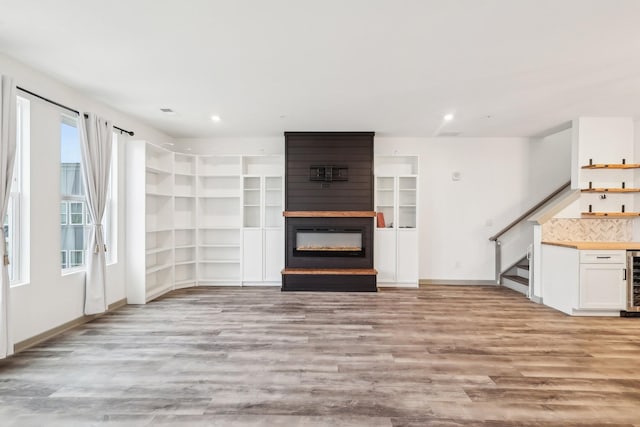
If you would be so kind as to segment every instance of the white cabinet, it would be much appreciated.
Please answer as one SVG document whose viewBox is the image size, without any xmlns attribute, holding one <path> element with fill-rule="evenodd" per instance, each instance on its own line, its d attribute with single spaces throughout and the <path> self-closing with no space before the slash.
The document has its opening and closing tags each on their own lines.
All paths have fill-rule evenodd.
<svg viewBox="0 0 640 427">
<path fill-rule="evenodd" d="M 381 286 L 418 286 L 418 173 L 417 169 L 418 161 L 417 156 L 378 156 L 375 161 L 375 208 L 377 215 L 377 226 L 374 239 L 374 266 L 378 272 L 377 282 Z"/>
<path fill-rule="evenodd" d="M 281 282 L 281 271 L 284 266 L 284 223 L 282 214 L 284 197 L 283 184 L 283 160 L 281 156 L 245 156 L 243 160 L 243 233 L 242 256 L 243 273 L 242 277 L 243 285 L 275 285 Z"/>
<path fill-rule="evenodd" d="M 624 310 L 626 306 L 626 288 L 625 251 L 581 251 L 580 257 L 579 304 L 579 309 L 601 309 Z"/>
<path fill-rule="evenodd" d="M 626 306 L 625 251 L 621 250 L 580 250 L 572 248 L 542 244 L 542 265 L 543 303 L 567 314 L 580 315 L 619 316 L 619 310 L 624 310 Z"/>
</svg>

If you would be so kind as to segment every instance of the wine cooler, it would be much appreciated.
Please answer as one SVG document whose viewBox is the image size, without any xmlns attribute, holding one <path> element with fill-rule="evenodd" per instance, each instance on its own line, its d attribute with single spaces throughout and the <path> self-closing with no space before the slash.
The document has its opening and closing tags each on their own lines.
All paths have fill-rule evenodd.
<svg viewBox="0 0 640 427">
<path fill-rule="evenodd" d="M 640 312 L 640 251 L 627 251 L 627 279 L 628 285 L 627 308 L 627 312 Z"/>
</svg>

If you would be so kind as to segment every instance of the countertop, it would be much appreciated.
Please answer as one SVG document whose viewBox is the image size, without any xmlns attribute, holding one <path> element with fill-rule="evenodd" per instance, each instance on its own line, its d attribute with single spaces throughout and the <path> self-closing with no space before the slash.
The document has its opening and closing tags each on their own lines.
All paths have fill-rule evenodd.
<svg viewBox="0 0 640 427">
<path fill-rule="evenodd" d="M 640 242 L 585 242 L 563 241 L 543 241 L 542 244 L 558 246 L 583 250 L 640 250 Z"/>
</svg>

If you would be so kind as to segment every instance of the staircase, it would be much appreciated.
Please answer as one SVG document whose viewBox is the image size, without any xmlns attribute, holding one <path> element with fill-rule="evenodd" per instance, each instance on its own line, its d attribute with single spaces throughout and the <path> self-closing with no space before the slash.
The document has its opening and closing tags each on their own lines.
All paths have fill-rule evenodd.
<svg viewBox="0 0 640 427">
<path fill-rule="evenodd" d="M 501 285 L 528 296 L 529 294 L 529 280 L 530 276 L 529 267 L 529 259 L 525 256 L 516 263 L 501 274 Z"/>
</svg>

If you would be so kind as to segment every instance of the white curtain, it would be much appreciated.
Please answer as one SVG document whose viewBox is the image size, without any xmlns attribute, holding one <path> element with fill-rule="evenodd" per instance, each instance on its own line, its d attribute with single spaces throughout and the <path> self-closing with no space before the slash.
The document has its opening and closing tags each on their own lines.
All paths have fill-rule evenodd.
<svg viewBox="0 0 640 427">
<path fill-rule="evenodd" d="M 106 249 L 103 222 L 107 201 L 109 186 L 112 149 L 112 123 L 91 113 L 87 113 L 86 116 L 81 114 L 79 122 L 80 144 L 82 159 L 83 176 L 88 209 L 92 223 L 85 257 L 86 263 L 85 300 L 84 313 L 88 315 L 102 313 L 107 310 L 106 295 Z"/>
<path fill-rule="evenodd" d="M 0 219 L 3 224 L 7 212 L 11 188 L 16 149 L 17 104 L 16 88 L 12 78 L 0 75 Z M 14 353 L 9 325 L 9 300 L 10 286 L 8 272 L 8 256 L 6 249 L 4 227 L 1 227 L 0 235 L 1 239 L 0 250 L 2 269 L 0 285 L 1 290 L 0 295 L 0 358 L 4 358 Z"/>
</svg>

